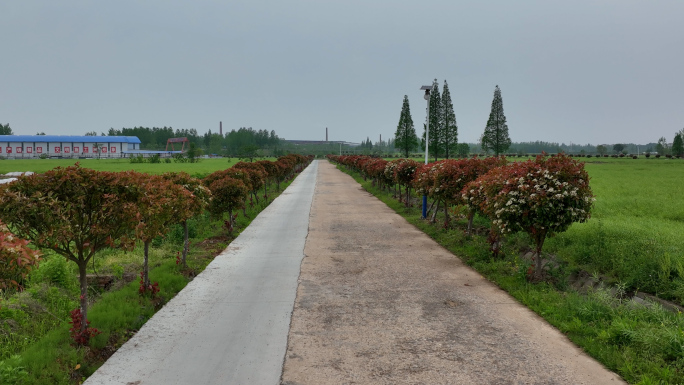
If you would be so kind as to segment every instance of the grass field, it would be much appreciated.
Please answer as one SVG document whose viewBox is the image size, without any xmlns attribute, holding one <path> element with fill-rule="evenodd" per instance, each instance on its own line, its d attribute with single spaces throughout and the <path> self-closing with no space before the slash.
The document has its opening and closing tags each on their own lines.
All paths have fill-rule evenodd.
<svg viewBox="0 0 684 385">
<path fill-rule="evenodd" d="M 80 161 L 80 166 L 102 171 L 119 171 L 134 170 L 140 172 L 154 174 L 159 174 L 170 171 L 184 171 L 193 176 L 202 177 L 207 175 L 212 172 L 230 167 L 239 161 L 237 158 L 210 158 L 201 160 L 195 163 L 177 163 L 172 160 L 171 163 L 162 162 L 153 164 L 149 163 L 132 163 L 127 159 L 28 159 L 4 160 L 0 161 L 0 174 L 4 174 L 8 172 L 25 171 L 32 171 L 38 173 L 44 172 L 57 167 L 68 167 Z M 269 158 L 269 160 L 275 160 L 275 158 Z"/>
<path fill-rule="evenodd" d="M 591 218 L 587 223 L 573 225 L 567 232 L 549 240 L 545 247 L 547 251 L 552 252 L 586 270 L 607 275 L 625 285 L 628 290 L 642 290 L 684 304 L 684 196 L 681 192 L 681 186 L 684 179 L 684 161 L 661 159 L 612 159 L 598 162 L 586 161 L 586 168 L 591 178 L 590 184 L 597 200 Z"/>
</svg>

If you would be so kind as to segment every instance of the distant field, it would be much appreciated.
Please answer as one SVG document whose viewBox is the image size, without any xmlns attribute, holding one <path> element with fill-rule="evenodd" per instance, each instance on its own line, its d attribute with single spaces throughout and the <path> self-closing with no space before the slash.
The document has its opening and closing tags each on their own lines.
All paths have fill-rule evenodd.
<svg viewBox="0 0 684 385">
<path fill-rule="evenodd" d="M 544 249 L 571 259 L 588 270 L 609 273 L 633 290 L 649 291 L 684 304 L 684 196 L 681 191 L 684 172 L 684 160 L 654 159 L 609 159 L 593 160 L 583 158 L 587 170 L 591 178 L 590 183 L 597 200 L 591 218 L 587 223 L 573 225 L 567 232 L 548 241 Z"/>
<path fill-rule="evenodd" d="M 147 163 L 132 163 L 127 159 L 48 159 L 4 160 L 0 161 L 0 174 L 4 174 L 8 172 L 22 171 L 32 171 L 38 173 L 44 172 L 57 167 L 67 167 L 79 162 L 81 166 L 97 170 L 106 171 L 118 171 L 133 170 L 146 173 L 155 174 L 159 174 L 170 171 L 184 171 L 192 175 L 199 176 L 203 176 L 215 171 L 228 168 L 239 161 L 235 158 L 214 158 L 210 159 L 202 159 L 196 163 L 175 163 L 177 162 L 165 163 L 162 159 L 162 163 L 153 164 Z"/>
</svg>

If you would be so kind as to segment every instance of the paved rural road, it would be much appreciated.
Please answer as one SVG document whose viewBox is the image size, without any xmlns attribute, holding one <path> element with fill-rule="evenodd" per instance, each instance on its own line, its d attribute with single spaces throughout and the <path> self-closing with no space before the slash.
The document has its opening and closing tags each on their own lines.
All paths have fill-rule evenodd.
<svg viewBox="0 0 684 385">
<path fill-rule="evenodd" d="M 623 384 L 621 379 L 579 350 L 563 335 L 404 220 L 326 161 L 315 162 L 235 240 L 228 249 L 166 306 L 85 383 L 89 384 L 145 385 L 162 384 L 279 384 L 287 385 L 364 384 Z"/>
<path fill-rule="evenodd" d="M 304 246 L 308 230 L 310 208 L 316 182 L 318 162 L 314 162 L 232 242 L 230 246 L 184 289 L 153 317 L 97 371 L 84 383 L 88 385 L 112 384 L 123 385 L 277 384 L 280 379 Z"/>
</svg>

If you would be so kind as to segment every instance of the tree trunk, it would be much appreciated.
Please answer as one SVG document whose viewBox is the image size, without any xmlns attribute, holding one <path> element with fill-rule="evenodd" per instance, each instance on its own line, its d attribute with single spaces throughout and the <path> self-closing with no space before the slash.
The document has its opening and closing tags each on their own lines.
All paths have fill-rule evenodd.
<svg viewBox="0 0 684 385">
<path fill-rule="evenodd" d="M 427 214 L 431 213 L 434 207 L 436 202 L 437 202 L 437 200 L 433 200 L 433 201 L 427 211 Z"/>
<path fill-rule="evenodd" d="M 181 263 L 184 268 L 187 267 L 186 260 L 187 254 L 189 250 L 189 233 L 188 228 L 187 221 L 183 221 L 184 237 L 184 244 Z"/>
<path fill-rule="evenodd" d="M 437 204 L 433 213 L 432 217 L 430 221 L 430 223 L 435 223 L 436 219 L 437 212 L 439 211 L 440 201 L 441 200 L 436 200 L 436 204 Z"/>
<path fill-rule="evenodd" d="M 540 238 L 536 240 L 535 261 L 535 277 L 540 280 L 543 279 L 542 253 L 542 248 L 545 240 L 545 236 Z"/>
<path fill-rule="evenodd" d="M 149 250 L 149 246 L 150 242 L 146 241 L 145 243 L 144 241 L 144 253 L 143 274 L 143 284 L 146 290 L 148 288 L 150 284 L 149 275 L 149 266 L 148 262 Z"/>
<path fill-rule="evenodd" d="M 88 286 L 87 279 L 87 261 L 79 258 L 78 265 L 79 269 L 80 287 L 81 294 L 80 295 L 80 308 L 82 317 L 82 321 L 80 331 L 83 332 L 87 329 L 87 309 L 88 305 L 87 298 L 87 290 Z"/>
<path fill-rule="evenodd" d="M 450 217 L 449 219 L 448 209 L 448 205 L 445 200 L 444 208 L 445 220 L 445 227 L 447 227 L 449 223 Z"/>
<path fill-rule="evenodd" d="M 468 221 L 467 230 L 467 234 L 470 235 L 472 230 L 472 226 L 475 213 L 475 211 L 473 210 L 471 210 L 468 215 Z"/>
<path fill-rule="evenodd" d="M 228 231 L 229 229 L 229 234 L 233 234 L 232 233 L 234 229 L 234 224 L 233 220 L 232 209 L 230 209 L 228 210 L 229 216 L 229 220 L 228 222 L 229 226 Z"/>
<path fill-rule="evenodd" d="M 499 229 L 494 225 L 492 225 L 488 239 L 493 258 L 498 258 L 500 253 L 501 245 L 501 240 L 502 236 Z"/>
</svg>

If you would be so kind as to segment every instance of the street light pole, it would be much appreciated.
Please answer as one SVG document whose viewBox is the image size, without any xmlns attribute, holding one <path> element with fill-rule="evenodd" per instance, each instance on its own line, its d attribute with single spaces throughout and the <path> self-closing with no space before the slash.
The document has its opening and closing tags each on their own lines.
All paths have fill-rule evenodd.
<svg viewBox="0 0 684 385">
<path fill-rule="evenodd" d="M 429 150 L 428 152 L 429 134 L 429 123 L 430 118 L 429 114 L 430 104 L 430 91 L 432 88 L 432 86 L 422 86 L 420 90 L 425 90 L 424 98 L 427 102 L 427 119 L 425 137 L 425 165 L 429 164 L 428 163 L 428 158 Z M 425 191 L 423 195 L 422 206 L 422 219 L 427 219 L 427 196 Z"/>
</svg>

